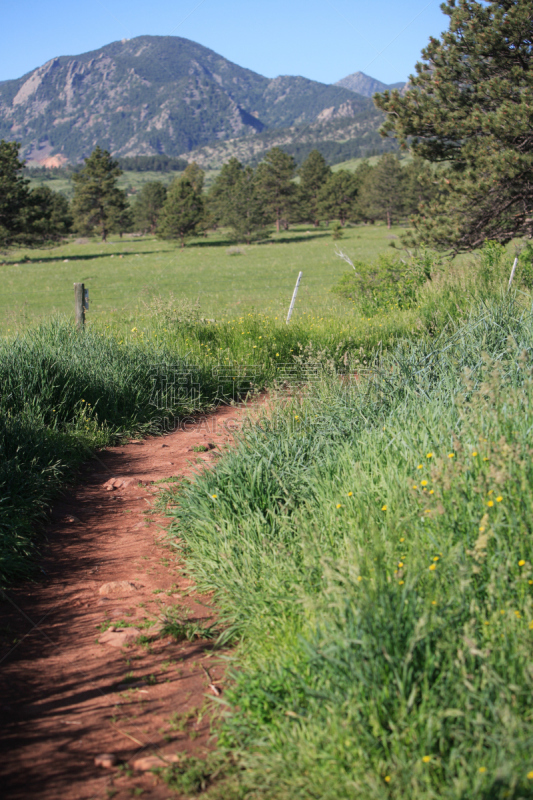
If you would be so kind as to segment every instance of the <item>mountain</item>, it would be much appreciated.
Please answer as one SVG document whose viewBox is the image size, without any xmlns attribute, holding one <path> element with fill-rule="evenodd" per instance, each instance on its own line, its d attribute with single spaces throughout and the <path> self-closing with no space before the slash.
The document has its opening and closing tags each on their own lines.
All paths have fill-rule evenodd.
<svg viewBox="0 0 533 800">
<path fill-rule="evenodd" d="M 45 158 L 60 156 L 77 163 L 98 144 L 117 156 L 131 156 L 164 153 L 170 156 L 182 156 L 197 148 L 230 139 L 258 136 L 261 132 L 313 125 L 325 125 L 333 122 L 368 117 L 375 131 L 377 116 L 371 100 L 344 87 L 327 85 L 300 77 L 284 76 L 270 79 L 234 64 L 211 50 L 189 40 L 177 37 L 142 36 L 129 40 L 123 40 L 82 55 L 57 57 L 19 79 L 0 82 L 0 138 L 21 141 L 23 156 L 31 163 L 41 163 Z"/>
<path fill-rule="evenodd" d="M 368 98 L 371 98 L 374 93 L 386 90 L 398 89 L 403 90 L 407 82 L 400 82 L 389 85 L 371 77 L 360 71 L 358 71 L 338 81 L 332 85 L 344 88 Z"/>
<path fill-rule="evenodd" d="M 240 137 L 213 143 L 197 148 L 181 156 L 190 161 L 195 161 L 203 168 L 219 168 L 232 157 L 237 157 L 242 163 L 257 164 L 269 149 L 276 146 L 280 147 L 286 152 L 294 156 L 297 163 L 301 164 L 313 149 L 318 149 L 330 165 L 355 158 L 362 158 L 397 149 L 395 140 L 381 138 L 378 129 L 383 121 L 383 114 L 373 107 L 371 110 L 359 113 L 350 118 L 340 118 L 329 121 L 316 121 L 304 126 L 294 126 L 283 129 L 269 129 L 252 136 Z"/>
</svg>

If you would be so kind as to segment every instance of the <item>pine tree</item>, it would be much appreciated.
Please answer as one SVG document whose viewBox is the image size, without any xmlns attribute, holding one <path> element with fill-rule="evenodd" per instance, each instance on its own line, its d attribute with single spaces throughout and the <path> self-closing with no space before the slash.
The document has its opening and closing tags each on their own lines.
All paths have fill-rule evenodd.
<svg viewBox="0 0 533 800">
<path fill-rule="evenodd" d="M 299 215 L 300 219 L 314 223 L 314 227 L 318 227 L 320 221 L 319 204 L 319 195 L 321 189 L 327 181 L 331 174 L 331 170 L 321 153 L 317 150 L 313 150 L 301 166 L 298 172 L 300 179 L 300 183 L 298 189 L 298 195 Z"/>
<path fill-rule="evenodd" d="M 359 186 L 354 174 L 346 170 L 339 170 L 332 173 L 328 180 L 319 191 L 318 200 L 318 210 L 321 217 L 329 221 L 335 219 L 339 220 L 343 227 L 349 219 L 353 219 L 356 215 L 356 204 Z"/>
<path fill-rule="evenodd" d="M 123 229 L 124 221 L 124 215 L 128 209 L 128 205 L 125 193 L 117 187 L 117 179 L 122 174 L 117 161 L 113 160 L 108 151 L 96 147 L 89 157 L 85 159 L 85 166 L 77 173 L 73 174 L 74 188 L 74 196 L 72 207 L 75 225 L 78 231 L 89 234 L 96 229 L 100 231 L 103 241 L 106 241 L 108 233 L 115 229 Z"/>
<path fill-rule="evenodd" d="M 293 181 L 295 174 L 295 165 L 294 158 L 286 153 L 278 147 L 274 147 L 266 154 L 264 159 L 259 165 L 256 172 L 258 190 L 262 197 L 266 209 L 276 224 L 276 229 L 279 234 L 282 221 L 288 226 L 297 189 Z"/>
<path fill-rule="evenodd" d="M 416 75 L 410 77 L 410 87 L 403 97 L 396 90 L 375 96 L 376 105 L 388 114 L 381 134 L 396 136 L 405 147 L 412 136 L 412 149 L 415 154 L 434 163 L 449 164 L 449 168 L 438 171 L 438 198 L 416 217 L 416 240 L 458 252 L 480 246 L 486 238 L 506 242 L 517 236 L 533 236 L 533 10 L 531 0 L 510 0 L 483 2 L 472 0 L 450 0 L 441 7 L 450 18 L 449 28 L 440 39 L 432 38 L 422 53 L 422 61 L 416 65 Z"/>
<path fill-rule="evenodd" d="M 69 233 L 73 223 L 68 201 L 63 195 L 58 192 L 52 191 L 48 186 L 38 186 L 30 191 L 24 216 L 26 233 L 36 242 L 45 242 L 58 240 Z"/>
<path fill-rule="evenodd" d="M 404 212 L 404 178 L 398 158 L 394 154 L 386 153 L 380 159 L 378 163 L 368 174 L 360 190 L 359 205 L 364 215 L 371 219 L 380 219 L 386 222 L 389 229 L 395 220 Z"/>
<path fill-rule="evenodd" d="M 199 167 L 197 163 L 194 161 L 188 164 L 181 177 L 189 181 L 197 193 L 201 194 L 203 191 L 205 174 L 203 170 Z"/>
<path fill-rule="evenodd" d="M 243 241 L 249 244 L 263 232 L 268 220 L 267 213 L 257 188 L 256 176 L 251 166 L 246 166 L 241 172 L 233 194 L 228 205 L 225 217 L 225 223 L 231 227 L 237 241 Z"/>
<path fill-rule="evenodd" d="M 244 167 L 235 157 L 224 165 L 211 190 L 209 197 L 211 212 L 216 220 L 220 224 L 231 228 L 235 238 L 239 242 L 243 241 L 249 244 L 261 234 L 268 221 L 268 213 L 258 190 L 256 176 L 251 167 Z"/>
<path fill-rule="evenodd" d="M 25 224 L 25 213 L 29 200 L 28 180 L 22 177 L 23 162 L 19 160 L 18 154 L 20 145 L 16 142 L 7 142 L 3 140 L 0 143 L 0 246 L 6 246 L 14 242 L 18 236 L 24 232 Z"/>
<path fill-rule="evenodd" d="M 226 220 L 231 203 L 244 168 L 242 164 L 233 156 L 228 162 L 223 165 L 208 194 L 208 205 L 209 213 L 216 223 L 223 225 L 229 224 L 224 220 Z"/>
<path fill-rule="evenodd" d="M 420 210 L 437 199 L 437 191 L 438 177 L 435 172 L 435 170 L 430 163 L 416 156 L 409 164 L 403 168 L 403 176 L 404 180 L 403 185 L 404 207 L 405 213 L 411 217 L 416 215 Z"/>
<path fill-rule="evenodd" d="M 136 229 L 145 232 L 150 231 L 151 235 L 155 233 L 162 208 L 166 199 L 167 191 L 166 186 L 159 181 L 152 181 L 145 184 L 136 197 L 133 206 L 133 210 L 134 222 Z"/>
<path fill-rule="evenodd" d="M 157 232 L 164 239 L 180 239 L 182 249 L 185 245 L 185 239 L 197 233 L 204 218 L 204 202 L 202 194 L 195 189 L 191 182 L 183 176 L 175 179 L 169 187 L 158 225 Z"/>
</svg>

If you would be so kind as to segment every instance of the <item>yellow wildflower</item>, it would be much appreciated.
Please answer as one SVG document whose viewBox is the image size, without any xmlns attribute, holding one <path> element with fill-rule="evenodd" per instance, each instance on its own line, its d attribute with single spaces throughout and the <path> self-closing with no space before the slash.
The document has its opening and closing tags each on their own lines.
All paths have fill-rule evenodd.
<svg viewBox="0 0 533 800">
<path fill-rule="evenodd" d="M 431 759 L 431 756 L 427 755 L 426 755 L 422 757 L 422 761 L 425 763 L 429 763 Z"/>
<path fill-rule="evenodd" d="M 526 560 L 523 559 L 519 560 L 518 564 L 520 567 L 524 566 L 526 562 L 524 561 Z"/>
<path fill-rule="evenodd" d="M 430 565 L 429 570 L 432 571 L 436 570 L 437 565 L 434 563 Z"/>
</svg>

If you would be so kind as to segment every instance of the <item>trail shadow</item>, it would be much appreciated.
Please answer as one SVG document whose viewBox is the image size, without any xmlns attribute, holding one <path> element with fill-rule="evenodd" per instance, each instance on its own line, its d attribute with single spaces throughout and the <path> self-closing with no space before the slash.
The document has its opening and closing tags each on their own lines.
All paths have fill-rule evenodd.
<svg viewBox="0 0 533 800">
<path fill-rule="evenodd" d="M 275 243 L 288 244 L 292 244 L 324 237 L 331 238 L 331 232 L 320 232 L 307 235 L 297 235 L 293 238 L 294 237 L 290 237 L 277 238 L 264 241 L 261 241 L 261 244 Z"/>
<path fill-rule="evenodd" d="M 124 258 L 147 255 L 151 255 L 167 251 L 155 250 L 157 251 L 131 252 L 124 253 L 120 251 L 108 252 L 104 253 L 79 255 L 68 255 L 66 258 L 61 256 L 48 256 L 41 258 L 28 258 L 16 260 L 12 262 L 5 261 L 4 264 L 8 266 L 29 266 L 40 263 L 61 262 L 82 262 L 95 260 L 112 256 L 117 257 L 121 256 Z"/>
<path fill-rule="evenodd" d="M 301 235 L 295 234 L 293 237 L 287 236 L 272 238 L 265 238 L 254 241 L 249 245 L 245 243 L 230 239 L 211 241 L 208 239 L 189 243 L 186 249 L 191 249 L 197 247 L 201 248 L 218 247 L 247 247 L 253 245 L 284 244 L 290 244 L 326 237 L 331 237 L 331 233 L 325 232 L 320 232 L 307 235 Z"/>
<path fill-rule="evenodd" d="M 197 247 L 201 248 L 218 247 L 232 247 L 237 246 L 236 241 L 231 239 L 219 241 L 211 241 L 205 240 L 189 243 L 184 249 L 192 249 Z M 242 244 L 239 246 L 243 246 Z"/>
</svg>

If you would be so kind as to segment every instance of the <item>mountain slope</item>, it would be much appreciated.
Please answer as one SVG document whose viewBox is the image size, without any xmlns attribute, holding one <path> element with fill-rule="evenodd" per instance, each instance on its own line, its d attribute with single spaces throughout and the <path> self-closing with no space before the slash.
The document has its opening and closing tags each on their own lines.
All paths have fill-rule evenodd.
<svg viewBox="0 0 533 800">
<path fill-rule="evenodd" d="M 0 138 L 21 141 L 23 156 L 31 162 L 53 155 L 60 155 L 78 162 L 98 144 L 121 156 L 146 155 L 160 153 L 176 156 L 206 144 L 237 137 L 253 135 L 264 130 L 352 117 L 373 110 L 371 101 L 343 87 L 326 85 L 299 77 L 283 76 L 272 80 L 232 63 L 208 48 L 179 37 L 143 36 L 117 42 L 83 55 L 58 57 L 19 79 L 0 82 Z"/>
<path fill-rule="evenodd" d="M 294 156 L 299 165 L 313 149 L 318 149 L 330 165 L 354 158 L 362 158 L 397 149 L 396 141 L 389 139 L 382 139 L 377 131 L 383 120 L 383 114 L 375 108 L 370 111 L 361 113 L 349 118 L 339 118 L 331 120 L 319 120 L 304 126 L 293 126 L 282 129 L 268 129 L 254 136 L 240 137 L 206 145 L 180 155 L 190 161 L 196 161 L 202 168 L 219 168 L 232 157 L 238 158 L 241 162 L 255 164 L 260 161 L 268 150 L 275 146 L 281 147 L 286 152 Z"/>
<path fill-rule="evenodd" d="M 388 85 L 378 80 L 371 77 L 360 71 L 358 71 L 338 81 L 332 85 L 347 89 L 353 92 L 369 98 L 376 92 L 383 92 L 384 90 L 401 89 L 405 86 L 405 82 L 400 82 Z"/>
</svg>

